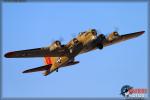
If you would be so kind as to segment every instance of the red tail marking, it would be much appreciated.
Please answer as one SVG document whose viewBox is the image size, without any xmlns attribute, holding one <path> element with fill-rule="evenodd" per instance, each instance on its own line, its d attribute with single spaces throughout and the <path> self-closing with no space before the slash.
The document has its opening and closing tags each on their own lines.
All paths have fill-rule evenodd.
<svg viewBox="0 0 150 100">
<path fill-rule="evenodd" d="M 51 57 L 44 57 L 45 63 L 46 64 L 52 64 Z"/>
</svg>

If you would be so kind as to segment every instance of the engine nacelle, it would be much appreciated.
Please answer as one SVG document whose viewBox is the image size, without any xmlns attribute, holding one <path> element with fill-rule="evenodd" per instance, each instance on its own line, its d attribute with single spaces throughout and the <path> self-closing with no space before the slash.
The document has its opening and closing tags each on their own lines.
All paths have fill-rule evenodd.
<svg viewBox="0 0 150 100">
<path fill-rule="evenodd" d="M 61 48 L 61 42 L 57 40 L 58 41 L 54 41 L 50 46 L 50 50 L 52 51 L 58 48 Z"/>
<path fill-rule="evenodd" d="M 97 48 L 102 49 L 103 49 L 103 41 L 106 40 L 105 35 L 103 34 L 99 34 L 97 37 Z"/>
<path fill-rule="evenodd" d="M 112 32 L 107 38 L 108 41 L 111 41 L 119 37 L 119 36 L 118 32 Z"/>
<path fill-rule="evenodd" d="M 73 42 L 74 45 L 77 45 L 79 41 L 75 38 L 74 38 L 72 42 Z"/>
<path fill-rule="evenodd" d="M 100 34 L 96 37 L 100 40 L 98 41 L 102 41 L 106 39 L 105 35 L 104 34 Z"/>
</svg>

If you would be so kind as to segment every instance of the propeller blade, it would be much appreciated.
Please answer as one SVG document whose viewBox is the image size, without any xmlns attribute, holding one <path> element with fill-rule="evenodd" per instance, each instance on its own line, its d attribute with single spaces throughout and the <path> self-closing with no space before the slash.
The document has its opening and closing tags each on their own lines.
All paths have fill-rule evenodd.
<svg viewBox="0 0 150 100">
<path fill-rule="evenodd" d="M 59 39 L 60 42 L 63 42 L 64 40 L 65 39 L 61 36 Z"/>
<path fill-rule="evenodd" d="M 119 28 L 117 27 L 116 26 L 114 32 L 117 32 L 118 33 Z"/>
<path fill-rule="evenodd" d="M 72 33 L 71 36 L 73 38 L 75 38 L 77 35 L 78 34 Z"/>
</svg>

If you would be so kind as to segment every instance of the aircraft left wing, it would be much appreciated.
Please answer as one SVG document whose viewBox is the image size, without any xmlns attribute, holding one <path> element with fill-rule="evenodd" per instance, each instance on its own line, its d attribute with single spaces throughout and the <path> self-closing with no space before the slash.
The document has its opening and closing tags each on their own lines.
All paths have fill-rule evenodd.
<svg viewBox="0 0 150 100">
<path fill-rule="evenodd" d="M 35 57 L 47 57 L 51 56 L 52 57 L 65 56 L 67 52 L 66 53 L 66 49 L 62 47 L 63 48 L 59 48 L 51 51 L 49 48 L 50 47 L 45 47 L 41 48 L 38 48 L 25 50 L 15 51 L 6 53 L 4 56 L 7 58 L 20 58 Z"/>
<path fill-rule="evenodd" d="M 104 47 L 105 46 L 108 46 L 114 44 L 124 41 L 137 37 L 143 34 L 145 31 L 138 31 L 140 32 L 128 33 L 130 34 L 121 35 L 111 41 L 106 40 L 106 41 L 103 42 Z"/>
</svg>

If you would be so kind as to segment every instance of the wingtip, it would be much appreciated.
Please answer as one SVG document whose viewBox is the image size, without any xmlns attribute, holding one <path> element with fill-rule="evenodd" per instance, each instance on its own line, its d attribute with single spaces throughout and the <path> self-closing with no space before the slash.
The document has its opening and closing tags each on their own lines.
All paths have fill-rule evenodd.
<svg viewBox="0 0 150 100">
<path fill-rule="evenodd" d="M 22 73 L 26 73 L 26 71 L 22 71 Z"/>
<path fill-rule="evenodd" d="M 146 32 L 144 31 L 138 31 L 140 32 L 135 32 L 136 36 L 139 36 L 144 34 Z"/>
<path fill-rule="evenodd" d="M 21 73 L 29 73 L 28 70 L 26 70 Z"/>
<path fill-rule="evenodd" d="M 146 32 L 144 31 L 139 32 L 142 34 L 143 34 Z"/>
<path fill-rule="evenodd" d="M 25 71 L 21 72 L 24 73 L 25 73 Z"/>
<path fill-rule="evenodd" d="M 13 52 L 9 52 L 5 54 L 4 57 L 9 58 L 14 54 Z"/>
</svg>

